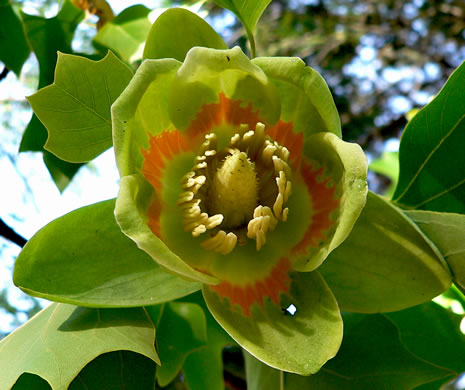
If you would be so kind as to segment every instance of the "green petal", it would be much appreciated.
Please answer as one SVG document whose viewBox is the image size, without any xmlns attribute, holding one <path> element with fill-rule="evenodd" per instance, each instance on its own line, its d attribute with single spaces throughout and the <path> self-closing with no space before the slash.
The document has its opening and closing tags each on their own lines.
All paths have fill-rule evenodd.
<svg viewBox="0 0 465 390">
<path fill-rule="evenodd" d="M 143 179 L 141 175 L 137 174 L 133 175 L 121 177 L 120 190 L 116 203 L 115 212 L 116 219 L 123 232 L 133 240 L 143 250 L 162 266 L 184 277 L 206 283 L 217 283 L 218 280 L 193 269 L 167 247 L 152 231 L 147 224 L 147 209 L 151 202 L 154 195 L 153 188 Z"/>
<path fill-rule="evenodd" d="M 125 307 L 151 305 L 179 298 L 201 288 L 201 284 L 189 282 L 170 273 L 153 261 L 151 257 L 136 247 L 133 241 L 124 235 L 114 219 L 115 200 L 113 199 L 78 209 L 48 224 L 30 239 L 16 260 L 13 279 L 16 285 L 28 294 L 55 301 L 93 307 Z"/>
<path fill-rule="evenodd" d="M 143 57 L 145 59 L 173 58 L 183 62 L 187 53 L 193 46 L 208 47 L 218 49 L 228 49 L 227 45 L 211 26 L 194 13 L 182 8 L 173 8 L 167 10 L 157 18 L 150 31 L 145 45 Z"/>
<path fill-rule="evenodd" d="M 180 129 L 185 129 L 195 117 L 204 104 L 217 102 L 222 91 L 228 98 L 242 101 L 244 106 L 251 104 L 254 110 L 258 111 L 261 117 L 265 123 L 274 123 L 279 119 L 280 106 L 279 99 L 275 88 L 260 68 L 252 64 L 245 54 L 238 47 L 228 50 L 218 50 L 199 47 L 195 47 L 188 52 L 185 61 L 179 70 L 171 91 L 169 112 L 172 122 Z"/>
<path fill-rule="evenodd" d="M 264 57 L 252 59 L 252 63 L 260 67 L 277 88 L 279 92 L 281 103 L 281 119 L 287 122 L 293 122 L 295 131 L 302 132 L 308 135 L 320 132 L 332 132 L 341 138 L 341 128 L 339 116 L 331 94 L 326 83 L 319 73 L 309 67 L 299 58 L 288 58 Z"/>
<path fill-rule="evenodd" d="M 116 160 L 121 176 L 135 173 L 142 165 L 143 157 L 141 153 L 141 148 L 148 148 L 148 136 L 157 134 L 172 127 L 168 114 L 168 94 L 177 70 L 180 66 L 179 62 L 173 59 L 165 59 L 163 60 L 148 60 L 144 61 L 127 87 L 113 105 L 112 110 L 113 141 L 115 149 Z"/>
<path fill-rule="evenodd" d="M 370 192 L 367 204 L 350 235 L 344 243 L 329 256 L 319 270 L 334 293 L 340 306 L 343 310 L 369 313 L 395 311 L 428 301 L 446 290 L 451 285 L 451 278 L 447 265 L 437 250 L 430 243 L 415 224 L 394 206 L 380 197 Z"/>
<path fill-rule="evenodd" d="M 341 200 L 339 207 L 337 219 L 334 224 L 327 232 L 327 239 L 321 242 L 318 247 L 310 248 L 308 255 L 298 259 L 294 268 L 300 271 L 310 271 L 316 268 L 323 262 L 330 252 L 336 248 L 344 241 L 351 231 L 366 202 L 366 195 L 368 190 L 366 181 L 367 169 L 367 160 L 359 145 L 343 141 L 334 134 L 328 132 L 315 134 L 308 138 L 304 147 L 304 155 L 324 168 L 326 174 L 335 184 Z"/>
<path fill-rule="evenodd" d="M 232 308 L 227 300 L 221 300 L 217 294 L 209 287 L 204 285 L 203 292 L 208 307 L 213 315 L 223 328 L 244 348 L 253 355 L 267 364 L 278 369 L 303 375 L 307 375 L 317 372 L 325 362 L 335 356 L 339 348 L 342 338 L 342 321 L 336 301 L 334 297 L 319 273 L 316 271 L 311 273 L 294 273 L 290 275 L 292 280 L 289 295 L 281 295 L 280 306 L 273 304 L 269 299 L 265 301 L 263 310 L 257 305 L 253 306 L 250 318 L 243 315 L 236 307 Z M 285 310 L 293 303 L 297 311 L 292 315 Z"/>
</svg>

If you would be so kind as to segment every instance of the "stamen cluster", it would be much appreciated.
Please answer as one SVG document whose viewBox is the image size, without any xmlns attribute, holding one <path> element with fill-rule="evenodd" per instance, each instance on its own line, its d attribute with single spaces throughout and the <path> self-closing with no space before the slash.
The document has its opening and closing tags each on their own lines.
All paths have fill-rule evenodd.
<svg viewBox="0 0 465 390">
<path fill-rule="evenodd" d="M 266 235 L 275 229 L 279 221 L 286 222 L 290 210 L 285 206 L 291 194 L 291 170 L 288 163 L 289 150 L 265 135 L 265 126 L 258 122 L 254 130 L 250 130 L 248 125 L 241 125 L 225 148 L 218 150 L 218 139 L 215 133 L 208 133 L 195 159 L 193 168 L 182 178 L 181 183 L 184 190 L 179 196 L 177 203 L 183 210 L 183 222 L 185 231 L 190 231 L 195 238 L 206 233 L 210 236 L 200 244 L 205 248 L 226 255 L 232 252 L 237 243 L 244 246 L 248 239 L 255 239 L 256 249 L 260 250 L 266 242 Z"/>
</svg>

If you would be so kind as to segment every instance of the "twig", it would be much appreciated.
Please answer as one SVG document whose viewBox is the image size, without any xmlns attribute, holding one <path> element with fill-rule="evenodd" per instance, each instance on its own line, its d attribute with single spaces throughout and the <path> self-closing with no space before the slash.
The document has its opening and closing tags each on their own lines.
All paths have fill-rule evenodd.
<svg viewBox="0 0 465 390">
<path fill-rule="evenodd" d="M 14 231 L 12 228 L 5 224 L 5 223 L 1 218 L 0 221 L 0 235 L 21 247 L 24 247 L 27 241 L 26 239 Z"/>
<path fill-rule="evenodd" d="M 5 79 L 10 70 L 8 67 L 4 66 L 4 68 L 0 74 L 0 81 L 4 79 L 4 77 Z"/>
</svg>

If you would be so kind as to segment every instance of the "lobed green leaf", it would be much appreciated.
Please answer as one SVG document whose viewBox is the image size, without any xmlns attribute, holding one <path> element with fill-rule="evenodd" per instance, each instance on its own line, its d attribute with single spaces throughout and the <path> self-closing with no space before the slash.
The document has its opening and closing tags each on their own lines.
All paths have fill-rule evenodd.
<svg viewBox="0 0 465 390">
<path fill-rule="evenodd" d="M 430 302 L 417 306 L 402 311 L 385 314 L 385 316 L 398 328 L 400 336 L 400 340 L 405 348 L 411 353 L 423 360 L 450 371 L 449 377 L 442 380 L 445 381 L 465 371 L 465 360 L 463 359 L 465 348 L 465 337 L 460 328 L 462 317 L 440 306 L 434 302 Z"/>
<path fill-rule="evenodd" d="M 19 77 L 23 65 L 30 53 L 30 49 L 27 42 L 24 30 L 23 29 L 21 20 L 14 10 L 14 9 L 9 0 L 0 0 L 0 41 L 2 42 L 0 46 L 0 61 L 9 69 L 10 69 Z"/>
<path fill-rule="evenodd" d="M 86 365 L 69 386 L 68 390 L 80 390 L 129 389 L 155 389 L 155 374 L 156 364 L 150 359 L 142 355 L 129 351 L 116 351 L 103 354 L 98 357 Z"/>
<path fill-rule="evenodd" d="M 156 375 L 159 385 L 163 387 L 169 384 L 178 374 L 182 368 L 185 360 L 191 353 L 206 345 L 207 341 L 206 324 L 206 320 L 203 310 L 197 305 L 193 303 L 177 302 L 165 303 L 157 329 L 158 351 L 162 364 L 157 370 Z"/>
<path fill-rule="evenodd" d="M 84 17 L 84 12 L 74 7 L 70 0 L 65 0 L 59 12 L 55 17 L 48 19 L 38 16 L 21 13 L 25 33 L 32 50 L 36 56 L 39 63 L 39 89 L 53 83 L 55 65 L 57 60 L 57 52 L 72 53 L 71 42 L 73 38 L 75 29 Z M 31 120 L 26 128 L 22 138 L 19 151 L 43 151 L 44 161 L 53 179 L 60 191 L 64 190 L 81 165 L 71 164 L 60 160 L 43 148 L 47 138 L 47 131 L 34 113 Z"/>
<path fill-rule="evenodd" d="M 370 315 L 350 314 L 351 319 L 344 316 L 345 331 L 341 348 L 335 358 L 331 360 L 317 373 L 308 377 L 280 372 L 264 365 L 249 354 L 245 355 L 247 381 L 248 389 L 253 390 L 278 390 L 282 389 L 291 390 L 312 389 L 343 390 L 362 390 L 385 389 L 409 390 L 419 385 L 450 376 L 451 371 L 434 365 L 411 354 L 403 347 L 399 340 L 399 334 L 395 326 L 388 320 L 381 315 Z"/>
<path fill-rule="evenodd" d="M 55 74 L 55 79 L 53 84 L 43 88 L 28 98 L 35 113 L 48 130 L 49 135 L 45 148 L 64 160 L 72 162 L 85 162 L 93 159 L 112 145 L 111 116 L 110 107 L 127 85 L 132 77 L 132 71 L 113 54 L 109 52 L 105 58 L 96 62 L 82 57 L 59 53 Z"/>
<path fill-rule="evenodd" d="M 255 43 L 253 34 L 258 21 L 265 9 L 270 4 L 271 0 L 214 0 L 215 3 L 233 12 L 243 24 L 246 30 L 251 46 L 251 51 L 252 57 L 255 57 Z"/>
<path fill-rule="evenodd" d="M 185 360 L 183 367 L 184 375 L 190 390 L 224 390 L 223 365 L 223 357 L 222 353 L 225 346 L 234 344 L 234 342 L 226 332 L 221 328 L 208 309 L 200 291 L 181 299 L 182 301 L 191 302 L 200 306 L 203 310 L 206 320 L 208 345 L 190 353 Z"/>
<path fill-rule="evenodd" d="M 67 389 L 72 380 L 76 377 L 83 367 L 98 356 L 104 353 L 121 350 L 132 351 L 145 356 L 159 364 L 159 360 L 154 347 L 155 337 L 155 329 L 146 312 L 142 308 L 120 309 L 92 309 L 54 303 L 43 310 L 21 327 L 0 342 L 0 366 L 1 390 L 11 388 L 21 375 L 26 372 L 37 375 L 48 382 L 53 390 Z M 31 378 L 25 381 L 38 381 Z"/>
<path fill-rule="evenodd" d="M 111 21 L 105 24 L 98 32 L 93 40 L 93 44 L 98 47 L 102 47 L 110 50 L 114 52 L 123 60 L 129 64 L 141 59 L 144 45 L 151 27 L 148 17 L 150 10 L 145 6 L 138 4 L 125 9 L 116 17 Z"/>
</svg>

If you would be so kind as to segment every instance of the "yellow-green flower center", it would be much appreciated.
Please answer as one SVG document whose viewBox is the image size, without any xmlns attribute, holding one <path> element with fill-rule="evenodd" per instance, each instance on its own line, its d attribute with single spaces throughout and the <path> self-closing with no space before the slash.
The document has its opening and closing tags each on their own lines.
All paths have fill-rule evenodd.
<svg viewBox="0 0 465 390">
<path fill-rule="evenodd" d="M 246 125 L 241 125 L 237 132 L 231 139 L 228 146 L 218 150 L 217 145 L 217 136 L 213 133 L 207 134 L 191 171 L 180 180 L 185 191 L 180 194 L 177 203 L 183 210 L 184 229 L 196 237 L 204 234 L 209 237 L 200 244 L 205 248 L 225 255 L 230 253 L 238 243 L 243 246 L 249 238 L 256 241 L 256 249 L 260 250 L 265 243 L 267 233 L 273 231 L 279 221 L 286 222 L 289 209 L 284 207 L 291 193 L 291 170 L 288 164 L 289 150 L 264 136 L 264 124 L 257 123 L 255 130 L 249 130 Z"/>
<path fill-rule="evenodd" d="M 258 186 L 254 163 L 249 160 L 246 153 L 235 149 L 231 155 L 227 156 L 222 164 L 214 175 L 212 183 L 209 188 L 206 207 L 209 214 L 222 214 L 224 217 L 223 223 L 225 228 L 232 229 L 237 228 L 246 223 L 252 218 L 254 210 L 257 206 L 258 196 L 257 192 Z"/>
</svg>

